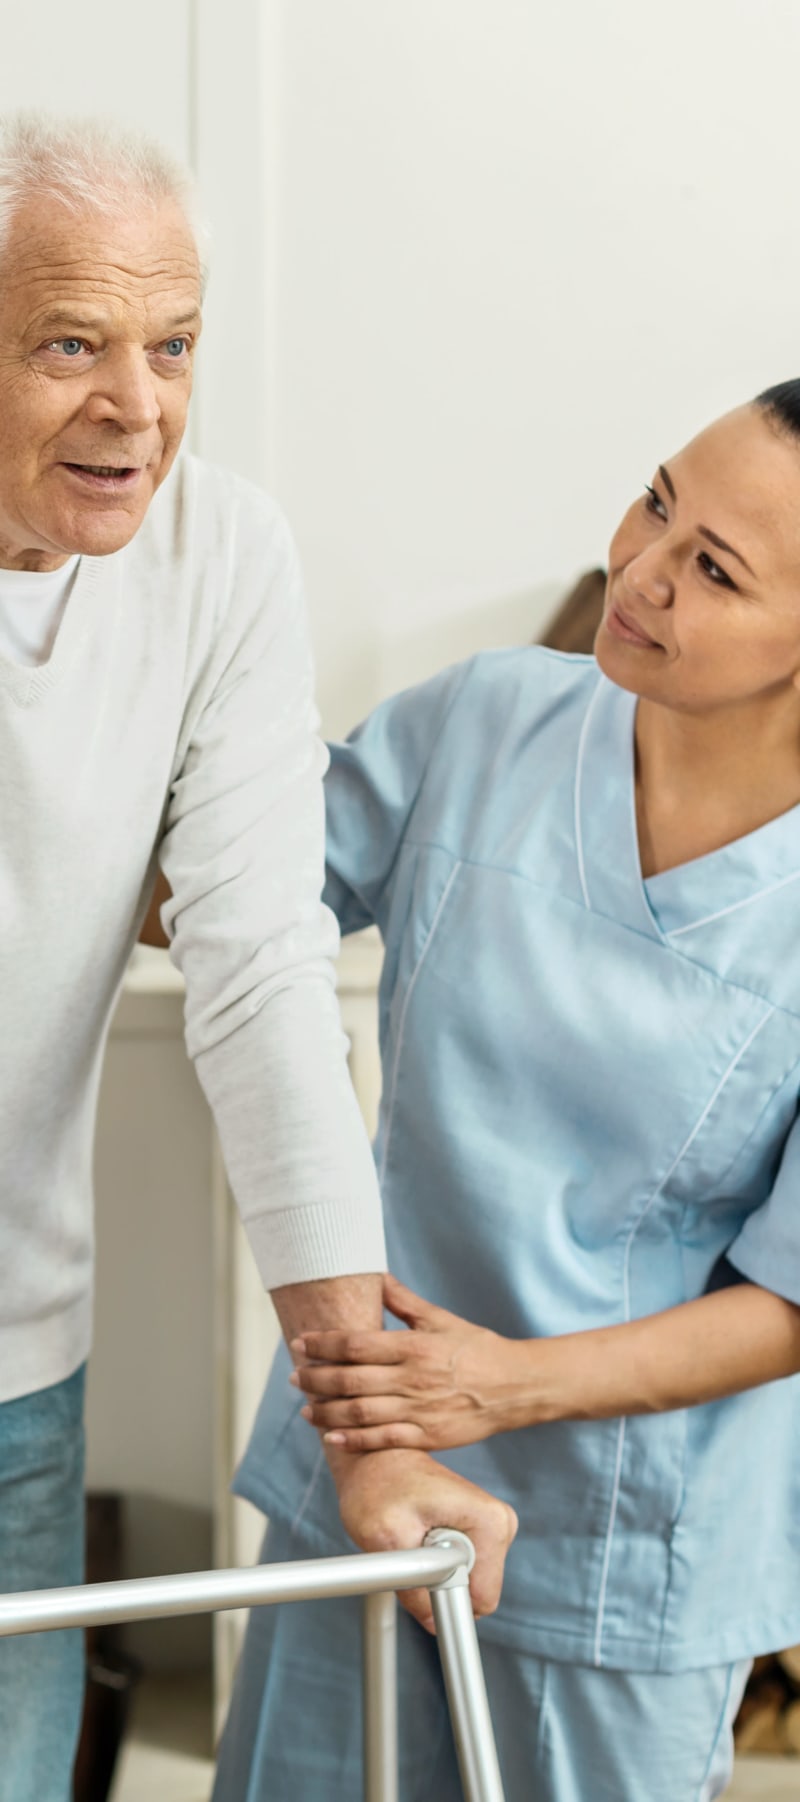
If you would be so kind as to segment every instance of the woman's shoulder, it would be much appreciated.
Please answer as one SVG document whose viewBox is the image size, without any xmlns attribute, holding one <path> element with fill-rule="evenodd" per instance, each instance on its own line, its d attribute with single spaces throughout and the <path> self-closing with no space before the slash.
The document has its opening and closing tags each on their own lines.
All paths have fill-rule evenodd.
<svg viewBox="0 0 800 1802">
<path fill-rule="evenodd" d="M 575 711 L 582 713 L 601 676 L 595 658 L 591 655 L 555 651 L 537 645 L 483 651 L 477 653 L 466 667 L 453 710 L 457 723 L 480 716 L 496 723 L 501 719 L 516 719 L 528 729 L 539 719 L 558 719 Z"/>
<path fill-rule="evenodd" d="M 472 660 L 473 670 L 488 682 L 513 681 L 536 684 L 553 690 L 571 688 L 598 675 L 598 667 L 594 655 L 554 650 L 539 644 L 503 647 L 478 652 Z"/>
</svg>

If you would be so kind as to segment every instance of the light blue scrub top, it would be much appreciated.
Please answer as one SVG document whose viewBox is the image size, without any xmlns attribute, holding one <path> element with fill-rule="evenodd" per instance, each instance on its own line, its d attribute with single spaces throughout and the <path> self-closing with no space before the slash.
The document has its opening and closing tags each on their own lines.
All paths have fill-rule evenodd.
<svg viewBox="0 0 800 1802">
<path fill-rule="evenodd" d="M 329 783 L 329 900 L 347 933 L 376 920 L 387 946 L 379 1009 L 385 1087 L 377 1143 L 392 1269 L 423 1296 L 513 1338 L 603 1327 L 667 1308 L 744 1276 L 800 1303 L 800 807 L 717 852 L 643 882 L 634 815 L 634 697 L 604 679 L 593 660 L 530 649 L 484 654 L 379 707 L 347 745 L 334 748 Z M 800 1379 L 793 1378 L 717 1403 L 647 1418 L 539 1425 L 446 1454 L 445 1462 L 513 1503 L 521 1518 L 500 1609 L 481 1629 L 491 1638 L 546 1656 L 640 1671 L 678 1670 L 740 1658 L 800 1641 Z M 299 1417 L 285 1354 L 278 1359 L 236 1487 L 266 1511 L 340 1547 L 335 1498 L 316 1434 Z"/>
</svg>

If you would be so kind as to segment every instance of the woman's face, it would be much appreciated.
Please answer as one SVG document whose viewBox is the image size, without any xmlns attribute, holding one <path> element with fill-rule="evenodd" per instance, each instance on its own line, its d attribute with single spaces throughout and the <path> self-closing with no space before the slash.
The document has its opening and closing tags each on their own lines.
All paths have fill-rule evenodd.
<svg viewBox="0 0 800 1802">
<path fill-rule="evenodd" d="M 683 711 L 699 713 L 795 693 L 800 706 L 800 443 L 782 435 L 761 410 L 749 404 L 718 420 L 657 470 L 650 489 L 627 511 L 611 543 L 604 613 L 594 646 L 598 662 L 608 678 L 648 699 Z"/>
</svg>

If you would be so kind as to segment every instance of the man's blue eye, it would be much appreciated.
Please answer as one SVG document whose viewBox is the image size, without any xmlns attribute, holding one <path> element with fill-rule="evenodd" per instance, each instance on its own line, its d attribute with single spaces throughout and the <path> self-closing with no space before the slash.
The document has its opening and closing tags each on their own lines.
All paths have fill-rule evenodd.
<svg viewBox="0 0 800 1802">
<path fill-rule="evenodd" d="M 81 352 L 83 345 L 82 341 L 76 338 L 65 338 L 64 340 L 54 341 L 55 347 L 60 348 L 67 357 L 73 357 Z"/>
<path fill-rule="evenodd" d="M 178 337 L 168 340 L 164 346 L 168 356 L 175 358 L 183 354 L 186 344 L 186 339 Z"/>
</svg>

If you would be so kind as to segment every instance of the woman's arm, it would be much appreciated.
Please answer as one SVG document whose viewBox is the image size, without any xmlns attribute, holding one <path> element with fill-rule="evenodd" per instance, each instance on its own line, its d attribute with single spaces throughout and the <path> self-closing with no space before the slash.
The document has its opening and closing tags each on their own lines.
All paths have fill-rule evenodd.
<svg viewBox="0 0 800 1802">
<path fill-rule="evenodd" d="M 359 1451 L 393 1447 L 439 1450 L 484 1439 L 493 1434 L 562 1419 L 598 1419 L 679 1409 L 707 1402 L 792 1375 L 800 1369 L 800 1308 L 772 1292 L 745 1281 L 663 1312 L 616 1326 L 544 1339 L 510 1340 L 422 1301 L 392 1277 L 385 1279 L 384 1305 L 411 1328 L 406 1332 L 305 1334 L 291 1345 L 297 1366 L 293 1379 L 307 1396 L 313 1424 L 336 1436 L 332 1442 Z"/>
</svg>

